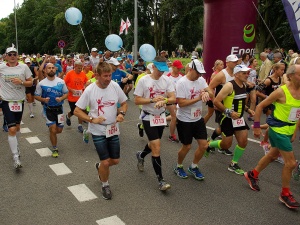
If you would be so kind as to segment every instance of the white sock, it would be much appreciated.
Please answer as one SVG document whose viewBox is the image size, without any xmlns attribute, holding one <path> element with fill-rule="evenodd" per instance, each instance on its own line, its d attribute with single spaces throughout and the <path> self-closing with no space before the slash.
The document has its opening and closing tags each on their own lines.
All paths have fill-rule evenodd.
<svg viewBox="0 0 300 225">
<path fill-rule="evenodd" d="M 109 184 L 107 180 L 106 182 L 102 182 L 102 187 L 109 186 Z"/>
<path fill-rule="evenodd" d="M 33 103 L 28 103 L 28 106 L 31 114 L 33 114 Z"/>
<path fill-rule="evenodd" d="M 12 136 L 8 135 L 8 140 L 11 151 L 13 155 L 18 155 L 18 143 L 17 138 L 16 136 Z"/>
<path fill-rule="evenodd" d="M 20 131 L 17 131 L 16 134 L 17 141 L 19 141 L 20 135 L 21 134 Z"/>
<path fill-rule="evenodd" d="M 191 164 L 191 168 L 195 169 L 194 168 L 198 167 L 198 165 L 193 163 Z"/>
<path fill-rule="evenodd" d="M 183 167 L 183 165 L 182 164 L 178 164 L 177 162 L 177 169 L 179 167 Z"/>
</svg>

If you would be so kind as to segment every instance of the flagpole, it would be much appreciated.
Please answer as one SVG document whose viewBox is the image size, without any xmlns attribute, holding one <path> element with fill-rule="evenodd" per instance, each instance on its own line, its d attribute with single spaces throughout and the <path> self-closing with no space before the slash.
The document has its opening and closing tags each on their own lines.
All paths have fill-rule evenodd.
<svg viewBox="0 0 300 225">
<path fill-rule="evenodd" d="M 137 12 L 137 0 L 135 0 L 134 3 L 134 52 L 133 50 L 134 56 L 134 61 L 138 60 L 137 59 L 137 55 L 138 39 L 138 20 L 137 15 L 138 17 Z"/>
<path fill-rule="evenodd" d="M 17 29 L 17 25 L 16 10 L 16 5 L 15 0 L 14 0 L 14 4 L 15 18 L 15 23 L 16 37 L 16 47 L 19 52 L 18 45 L 18 38 Z"/>
</svg>

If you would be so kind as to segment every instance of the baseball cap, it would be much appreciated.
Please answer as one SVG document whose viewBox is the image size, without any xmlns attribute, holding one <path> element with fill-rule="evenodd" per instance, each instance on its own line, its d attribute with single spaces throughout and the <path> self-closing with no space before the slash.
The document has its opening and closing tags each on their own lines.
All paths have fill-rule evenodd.
<svg viewBox="0 0 300 225">
<path fill-rule="evenodd" d="M 28 58 L 26 58 L 25 61 L 25 63 L 31 63 L 31 60 Z"/>
<path fill-rule="evenodd" d="M 169 71 L 169 69 L 166 62 L 163 62 L 153 61 L 153 63 L 158 70 L 161 71 Z"/>
<path fill-rule="evenodd" d="M 147 70 L 148 68 L 152 74 L 153 71 L 153 67 L 152 69 L 153 63 L 149 63 L 147 66 Z"/>
<path fill-rule="evenodd" d="M 98 51 L 97 48 L 93 48 L 92 47 L 91 52 L 97 52 Z"/>
<path fill-rule="evenodd" d="M 117 57 L 117 60 L 120 61 L 123 59 L 121 57 Z"/>
<path fill-rule="evenodd" d="M 228 55 L 226 58 L 226 62 L 234 62 L 238 61 L 238 57 L 235 55 Z"/>
<path fill-rule="evenodd" d="M 207 72 L 204 70 L 204 67 L 202 63 L 202 62 L 197 59 L 194 59 L 193 61 L 189 63 L 189 67 L 195 70 L 199 73 L 202 74 Z"/>
<path fill-rule="evenodd" d="M 176 67 L 178 69 L 182 69 L 183 67 L 183 66 L 180 60 L 175 60 L 172 64 L 172 66 Z"/>
<path fill-rule="evenodd" d="M 107 62 L 106 60 L 107 63 L 112 64 L 116 66 L 120 65 L 120 64 L 116 58 L 111 57 Z"/>
<path fill-rule="evenodd" d="M 193 55 L 191 58 L 193 60 L 198 58 L 198 57 Z"/>
<path fill-rule="evenodd" d="M 33 55 L 33 58 L 36 58 L 36 55 Z"/>
<path fill-rule="evenodd" d="M 14 44 L 11 45 L 13 46 L 6 49 L 6 53 L 14 52 L 18 52 L 14 45 Z"/>
<path fill-rule="evenodd" d="M 103 54 L 103 52 L 101 51 L 99 51 L 98 54 Z"/>
<path fill-rule="evenodd" d="M 236 66 L 235 67 L 233 73 L 234 74 L 238 73 L 239 72 L 246 72 L 250 70 L 252 68 L 249 68 L 243 65 L 238 65 Z"/>
</svg>

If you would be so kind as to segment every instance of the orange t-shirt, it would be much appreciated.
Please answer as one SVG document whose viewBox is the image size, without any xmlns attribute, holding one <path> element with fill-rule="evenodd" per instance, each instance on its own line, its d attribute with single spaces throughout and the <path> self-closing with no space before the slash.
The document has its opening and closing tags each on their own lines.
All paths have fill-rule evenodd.
<svg viewBox="0 0 300 225">
<path fill-rule="evenodd" d="M 68 101 L 73 102 L 77 102 L 83 92 L 85 83 L 88 81 L 88 80 L 84 72 L 81 71 L 79 74 L 76 74 L 74 70 L 72 70 L 68 72 L 65 77 L 64 80 L 68 89 L 75 89 L 77 93 L 73 94 L 72 91 L 69 91 L 68 97 Z"/>
</svg>

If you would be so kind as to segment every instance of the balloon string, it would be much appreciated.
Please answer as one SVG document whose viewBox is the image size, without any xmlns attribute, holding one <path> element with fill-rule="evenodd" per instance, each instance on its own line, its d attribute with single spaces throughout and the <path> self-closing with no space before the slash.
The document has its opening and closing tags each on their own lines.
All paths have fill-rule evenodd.
<svg viewBox="0 0 300 225">
<path fill-rule="evenodd" d="M 80 24 L 79 25 L 84 38 L 88 51 L 90 52 L 90 50 L 87 42 L 82 28 Z"/>
</svg>

